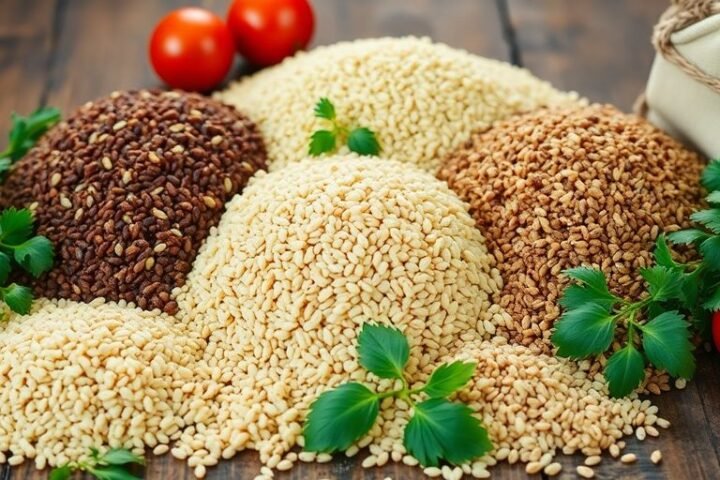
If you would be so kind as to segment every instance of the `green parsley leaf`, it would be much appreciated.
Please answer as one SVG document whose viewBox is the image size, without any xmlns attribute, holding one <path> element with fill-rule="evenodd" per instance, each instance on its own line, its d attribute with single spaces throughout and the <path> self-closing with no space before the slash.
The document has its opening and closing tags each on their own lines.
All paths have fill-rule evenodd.
<svg viewBox="0 0 720 480">
<path fill-rule="evenodd" d="M 352 382 L 344 384 L 334 389 L 324 392 L 311 404 L 309 413 L 305 421 L 303 433 L 305 440 L 305 447 L 306 451 L 327 452 L 340 451 L 345 450 L 369 431 L 377 418 L 379 409 L 379 400 L 378 395 L 359 383 Z"/>
<path fill-rule="evenodd" d="M 695 363 L 692 351 L 692 345 L 689 340 L 690 334 L 689 325 L 677 311 L 668 311 L 656 317 L 647 323 L 640 326 L 642 333 L 642 344 L 646 355 L 652 364 L 665 370 L 674 377 L 692 378 L 695 368 Z"/>
<path fill-rule="evenodd" d="M 12 125 L 10 133 L 8 146 L 4 152 L 0 153 L 0 157 L 7 158 L 11 161 L 0 164 L 0 172 L 4 172 L 8 170 L 13 163 L 21 158 L 36 142 L 45 132 L 60 120 L 60 111 L 54 108 L 41 108 L 26 118 L 15 114 L 12 115 Z"/>
<path fill-rule="evenodd" d="M 313 156 L 318 156 L 322 154 L 334 151 L 336 144 L 336 135 L 332 131 L 326 130 L 317 130 L 312 134 L 309 149 L 309 154 Z"/>
<path fill-rule="evenodd" d="M 720 209 L 716 208 L 704 210 L 696 211 L 690 215 L 691 220 L 702 225 L 703 225 L 711 231 L 716 234 L 720 234 Z"/>
<path fill-rule="evenodd" d="M 27 240 L 32 234 L 34 220 L 32 212 L 28 209 L 16 209 L 11 207 L 3 211 L 0 215 L 0 242 L 6 245 L 12 246 L 17 245 Z"/>
<path fill-rule="evenodd" d="M 682 294 L 683 280 L 681 272 L 659 265 L 653 267 L 641 269 L 640 274 L 645 280 L 648 286 L 648 290 L 653 300 L 658 302 L 673 299 L 682 299 Z"/>
<path fill-rule="evenodd" d="M 690 244 L 706 239 L 709 235 L 705 232 L 701 230 L 695 229 L 687 229 L 674 232 L 668 234 L 668 240 L 675 244 Z"/>
<path fill-rule="evenodd" d="M 35 236 L 14 248 L 14 257 L 20 266 L 37 278 L 52 267 L 54 256 L 53 244 L 45 236 Z"/>
<path fill-rule="evenodd" d="M 447 396 L 462 388 L 472 377 L 476 368 L 476 362 L 471 362 L 456 361 L 451 363 L 441 365 L 435 369 L 427 383 L 422 390 L 431 398 L 437 398 Z"/>
<path fill-rule="evenodd" d="M 366 369 L 381 378 L 403 378 L 403 370 L 409 358 L 409 346 L 406 338 L 399 330 L 389 327 L 365 323 L 359 335 L 358 344 L 359 363 Z"/>
<path fill-rule="evenodd" d="M 335 108 L 331 101 L 326 97 L 322 97 L 317 103 L 314 108 L 314 113 L 315 117 L 320 118 L 326 119 L 331 121 L 335 119 L 336 115 Z"/>
<path fill-rule="evenodd" d="M 561 305 L 567 309 L 571 309 L 580 307 L 588 303 L 596 303 L 610 309 L 619 299 L 610 292 L 607 283 L 604 273 L 599 269 L 582 266 L 565 270 L 563 273 L 569 278 L 577 281 L 581 285 L 571 285 L 565 288 L 562 296 L 559 301 Z"/>
<path fill-rule="evenodd" d="M 100 463 L 114 465 L 123 465 L 131 463 L 140 464 L 144 464 L 145 460 L 128 449 L 120 448 L 113 448 L 108 450 L 105 454 L 100 456 L 99 459 Z"/>
<path fill-rule="evenodd" d="M 644 359 L 641 353 L 632 345 L 628 344 L 623 348 L 617 351 L 610 356 L 604 370 L 604 375 L 608 384 L 610 395 L 615 398 L 623 397 L 629 394 L 641 384 L 645 377 L 644 364 Z"/>
<path fill-rule="evenodd" d="M 0 251 L 0 284 L 5 284 L 9 276 L 11 269 L 10 257 L 7 256 L 4 252 Z"/>
<path fill-rule="evenodd" d="M 551 339 L 554 345 L 558 347 L 557 356 L 575 358 L 583 358 L 593 355 L 597 355 L 608 349 L 613 339 L 615 327 L 615 322 L 613 317 L 603 305 L 589 303 L 574 309 L 566 310 L 559 320 L 555 323 L 555 330 L 552 335 Z"/>
<path fill-rule="evenodd" d="M 66 464 L 52 469 L 49 475 L 48 480 L 65 480 L 69 479 L 72 474 L 72 468 Z"/>
<path fill-rule="evenodd" d="M 30 312 L 33 299 L 32 291 L 29 288 L 13 283 L 6 287 L 0 287 L 0 295 L 2 299 L 8 306 L 11 310 L 19 314 L 24 315 Z"/>
<path fill-rule="evenodd" d="M 120 466 L 113 465 L 89 467 L 86 470 L 99 480 L 142 480 L 142 478 L 136 476 Z"/>
<path fill-rule="evenodd" d="M 717 311 L 720 310 L 720 287 L 717 287 L 714 292 L 703 304 L 703 308 L 713 311 Z"/>
<path fill-rule="evenodd" d="M 720 191 L 713 191 L 706 197 L 706 201 L 709 203 L 716 204 L 720 204 Z"/>
<path fill-rule="evenodd" d="M 711 236 L 700 244 L 699 248 L 704 260 L 704 264 L 711 270 L 717 271 L 720 270 L 720 236 Z"/>
<path fill-rule="evenodd" d="M 365 127 L 360 127 L 352 130 L 348 136 L 347 145 L 350 150 L 361 155 L 368 156 L 378 155 L 380 151 L 380 146 L 373 131 Z"/>
<path fill-rule="evenodd" d="M 656 242 L 656 246 L 654 251 L 654 255 L 656 263 L 660 266 L 668 268 L 675 268 L 677 264 L 675 262 L 672 257 L 672 254 L 668 245 L 664 234 L 662 234 L 657 237 Z"/>
<path fill-rule="evenodd" d="M 702 175 L 702 183 L 705 188 L 710 192 L 720 190 L 720 160 L 716 159 L 710 162 L 705 169 Z"/>
<path fill-rule="evenodd" d="M 442 458 L 452 464 L 459 465 L 486 454 L 493 448 L 486 430 L 477 418 L 473 416 L 473 412 L 468 406 L 458 403 L 453 403 L 441 398 L 434 398 L 422 402 L 415 405 L 414 412 L 405 429 L 404 438 L 404 444 L 408 452 L 417 459 L 424 466 L 437 466 Z"/>
</svg>

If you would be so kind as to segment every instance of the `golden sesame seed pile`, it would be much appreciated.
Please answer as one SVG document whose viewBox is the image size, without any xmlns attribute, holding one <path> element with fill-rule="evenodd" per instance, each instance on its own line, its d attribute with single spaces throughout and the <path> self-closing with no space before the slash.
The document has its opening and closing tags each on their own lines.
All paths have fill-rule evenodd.
<svg viewBox="0 0 720 480">
<path fill-rule="evenodd" d="M 218 96 L 240 108 L 263 132 L 272 172 L 257 171 L 242 192 L 224 203 L 224 212 L 205 239 L 184 282 L 169 295 L 178 313 L 136 309 L 132 302 L 38 300 L 29 316 L 12 315 L 0 328 L 0 462 L 16 465 L 30 459 L 39 468 L 81 458 L 90 446 L 122 446 L 185 459 L 197 478 L 205 477 L 210 467 L 245 450 L 257 451 L 263 466 L 255 480 L 267 480 L 301 462 L 328 462 L 331 456 L 303 451 L 302 425 L 310 403 L 324 390 L 349 380 L 369 382 L 382 391 L 398 387 L 365 372 L 358 364 L 356 346 L 359 327 L 370 320 L 402 329 L 411 346 L 407 372 L 412 382 L 424 382 L 437 364 L 459 358 L 478 362 L 475 377 L 458 396 L 481 415 L 496 448 L 488 455 L 462 466 L 423 469 L 426 476 L 457 480 L 465 475 L 486 479 L 496 462 L 523 463 L 528 474 L 558 475 L 562 468 L 555 454 L 580 452 L 589 457 L 577 473 L 589 478 L 603 451 L 632 463 L 631 453 L 621 457 L 625 436 L 633 434 L 641 440 L 669 426 L 648 399 L 610 399 L 597 362 L 575 362 L 550 356 L 543 331 L 552 323 L 523 319 L 529 315 L 558 313 L 547 297 L 562 286 L 528 282 L 536 270 L 557 276 L 556 267 L 536 263 L 579 261 L 601 265 L 631 292 L 632 269 L 647 262 L 650 243 L 660 230 L 681 225 L 695 201 L 699 159 L 645 124 L 605 106 L 580 107 L 574 95 L 561 93 L 521 70 L 423 40 L 408 38 L 365 40 L 316 49 L 240 82 Z M 341 114 L 378 131 L 384 158 L 355 156 L 344 152 L 332 157 L 304 159 L 309 135 L 317 126 L 312 107 L 320 96 L 330 97 Z M 403 446 L 402 431 L 412 411 L 402 399 L 386 398 L 376 425 L 343 455 L 363 454 L 362 467 L 382 466 L 391 461 L 419 465 Z M 548 104 L 574 105 L 569 109 L 512 118 L 483 133 L 493 121 Z M 616 237 L 619 247 L 597 245 L 600 226 Z M 587 218 L 604 217 L 595 227 L 584 226 Z M 432 175 L 447 153 L 439 179 Z M 624 203 L 631 192 L 640 205 Z"/>
<path fill-rule="evenodd" d="M 298 54 L 278 65 L 235 83 L 216 96 L 244 112 L 257 123 L 267 142 L 270 170 L 304 159 L 308 151 L 308 139 L 314 130 L 322 127 L 322 122 L 312 116 L 313 107 L 320 97 L 327 97 L 335 104 L 338 117 L 369 128 L 377 133 L 384 157 L 414 164 L 433 173 L 442 155 L 459 145 L 477 128 L 489 127 L 496 120 L 546 105 L 574 104 L 577 100 L 577 95 L 560 92 L 523 70 L 502 62 L 483 58 L 422 38 L 406 37 L 370 39 L 339 43 Z"/>
</svg>

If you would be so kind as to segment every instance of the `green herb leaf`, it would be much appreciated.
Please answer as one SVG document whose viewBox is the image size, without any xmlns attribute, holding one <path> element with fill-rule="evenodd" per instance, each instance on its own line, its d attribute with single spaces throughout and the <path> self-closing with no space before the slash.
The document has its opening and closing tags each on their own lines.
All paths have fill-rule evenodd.
<svg viewBox="0 0 720 480">
<path fill-rule="evenodd" d="M 712 236 L 701 242 L 699 249 L 703 257 L 705 265 L 711 270 L 717 271 L 720 270 L 720 236 Z"/>
<path fill-rule="evenodd" d="M 460 465 L 485 454 L 491 450 L 492 446 L 487 432 L 478 419 L 473 416 L 473 411 L 465 404 L 453 403 L 441 398 L 433 398 L 415 405 L 413 415 L 405 429 L 404 444 L 408 452 L 417 459 L 424 466 L 437 466 L 442 459 L 456 465 Z"/>
<path fill-rule="evenodd" d="M 358 383 L 346 383 L 332 390 L 327 391 L 320 395 L 312 404 L 304 425 L 305 449 L 309 451 L 324 452 L 340 451 L 345 450 L 369 431 L 377 418 L 379 407 L 379 399 L 377 395 L 366 387 Z"/>
<path fill-rule="evenodd" d="M 137 455 L 128 449 L 120 448 L 112 448 L 99 458 L 101 463 L 113 465 L 123 465 L 131 463 L 140 464 L 144 464 L 145 461 L 143 457 Z"/>
<path fill-rule="evenodd" d="M 565 309 L 571 309 L 580 307 L 588 303 L 594 303 L 605 306 L 608 309 L 619 300 L 609 290 L 604 273 L 598 269 L 587 267 L 578 267 L 569 269 L 562 272 L 569 278 L 577 281 L 582 285 L 571 285 L 565 288 L 559 302 Z"/>
<path fill-rule="evenodd" d="M 556 323 L 551 339 L 554 345 L 558 347 L 557 356 L 575 358 L 583 358 L 593 355 L 597 355 L 608 349 L 613 339 L 615 324 L 613 317 L 604 306 L 593 303 L 589 303 L 571 310 L 567 310 Z"/>
<path fill-rule="evenodd" d="M 0 296 L 2 296 L 2 300 L 6 303 L 11 310 L 19 314 L 24 315 L 30 312 L 33 299 L 32 291 L 29 288 L 13 283 L 6 287 L 0 287 Z"/>
<path fill-rule="evenodd" d="M 690 334 L 689 325 L 677 311 L 670 311 L 662 314 L 645 324 L 640 326 L 642 333 L 642 342 L 645 353 L 652 364 L 667 371 L 671 375 L 675 377 L 691 378 L 695 369 L 695 363 L 692 351 L 692 346 L 689 340 Z"/>
<path fill-rule="evenodd" d="M 12 125 L 9 137 L 9 143 L 8 147 L 0 156 L 6 157 L 10 159 L 12 164 L 23 156 L 35 143 L 39 137 L 60 120 L 60 111 L 54 108 L 49 107 L 39 109 L 28 117 L 24 117 L 14 114 L 12 116 Z"/>
<path fill-rule="evenodd" d="M 326 97 L 322 97 L 317 103 L 314 108 L 314 113 L 315 117 L 320 118 L 326 119 L 331 121 L 335 119 L 336 115 L 335 108 L 331 101 Z"/>
<path fill-rule="evenodd" d="M 720 190 L 720 160 L 716 159 L 710 162 L 705 169 L 702 175 L 702 183 L 705 188 L 710 192 Z"/>
<path fill-rule="evenodd" d="M 336 134 L 327 130 L 317 130 L 312 134 L 309 149 L 309 154 L 313 156 L 318 156 L 322 154 L 334 151 L 336 143 Z"/>
<path fill-rule="evenodd" d="M 365 127 L 359 127 L 351 131 L 348 137 L 347 144 L 350 150 L 361 155 L 368 156 L 378 155 L 380 151 L 380 146 L 373 131 Z"/>
<path fill-rule="evenodd" d="M 668 234 L 668 240 L 675 244 L 690 244 L 706 239 L 709 235 L 705 232 L 701 230 L 695 229 L 687 229 L 674 232 Z"/>
<path fill-rule="evenodd" d="M 604 370 L 604 375 L 608 384 L 610 395 L 615 398 L 623 397 L 629 394 L 637 388 L 642 382 L 645 376 L 643 355 L 632 345 L 628 344 L 623 348 L 617 351 L 610 356 Z"/>
<path fill-rule="evenodd" d="M 43 273 L 52 268 L 54 257 L 54 252 L 52 243 L 45 236 L 35 236 L 14 248 L 14 257 L 20 266 L 37 278 Z"/>
<path fill-rule="evenodd" d="M 712 191 L 706 198 L 707 203 L 720 204 L 720 191 Z"/>
<path fill-rule="evenodd" d="M 668 268 L 675 268 L 676 264 L 672 257 L 672 254 L 666 241 L 666 238 L 664 234 L 662 234 L 657 237 L 656 242 L 656 246 L 654 251 L 654 255 L 656 263 L 660 266 Z"/>
<path fill-rule="evenodd" d="M 136 476 L 120 466 L 110 465 L 104 466 L 88 467 L 87 470 L 99 480 L 142 480 L 142 478 Z"/>
<path fill-rule="evenodd" d="M 4 252 L 0 251 L 0 284 L 5 284 L 9 276 L 11 269 L 11 264 L 10 259 Z"/>
<path fill-rule="evenodd" d="M 659 265 L 648 268 L 641 269 L 640 273 L 647 283 L 649 292 L 653 300 L 658 302 L 673 299 L 682 299 L 682 293 L 683 281 L 682 272 Z"/>
<path fill-rule="evenodd" d="M 381 378 L 403 378 L 403 370 L 409 358 L 409 346 L 406 338 L 399 330 L 389 327 L 365 323 L 359 335 L 358 342 L 359 363 L 366 369 Z"/>
<path fill-rule="evenodd" d="M 693 221 L 702 225 L 703 225 L 711 231 L 716 234 L 720 234 L 720 209 L 716 208 L 693 212 L 690 217 Z"/>
<path fill-rule="evenodd" d="M 434 370 L 426 385 L 423 387 L 423 391 L 431 398 L 445 397 L 462 388 L 471 379 L 476 367 L 476 362 L 470 362 L 456 361 L 451 363 L 441 365 Z"/>
<path fill-rule="evenodd" d="M 715 289 L 714 293 L 703 303 L 703 308 L 713 311 L 717 311 L 720 310 L 720 287 Z"/>
<path fill-rule="evenodd" d="M 27 240 L 32 234 L 34 221 L 32 212 L 28 209 L 16 209 L 11 207 L 3 211 L 0 215 L 0 242 L 9 246 L 15 246 Z"/>
<path fill-rule="evenodd" d="M 64 465 L 52 469 L 49 475 L 48 480 L 65 480 L 69 479 L 72 474 L 72 468 L 68 465 Z"/>
</svg>

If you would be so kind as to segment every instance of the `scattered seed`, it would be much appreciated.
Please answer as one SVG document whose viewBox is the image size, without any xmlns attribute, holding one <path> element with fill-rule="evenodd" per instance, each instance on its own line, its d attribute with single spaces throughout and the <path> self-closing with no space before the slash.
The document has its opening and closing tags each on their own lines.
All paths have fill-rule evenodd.
<svg viewBox="0 0 720 480">
<path fill-rule="evenodd" d="M 60 182 L 62 178 L 62 176 L 60 173 L 56 172 L 51 176 L 50 183 L 50 184 L 52 187 L 57 186 Z"/>
<path fill-rule="evenodd" d="M 622 463 L 628 464 L 633 463 L 637 460 L 637 458 L 636 454 L 632 453 L 628 453 L 623 455 L 620 459 Z"/>
<path fill-rule="evenodd" d="M 579 466 L 577 466 L 576 470 L 578 475 L 582 477 L 587 479 L 594 478 L 595 474 L 593 469 L 587 466 L 583 465 Z"/>
<path fill-rule="evenodd" d="M 651 454 L 650 458 L 653 464 L 659 464 L 662 460 L 662 452 L 659 450 L 654 450 Z"/>
<path fill-rule="evenodd" d="M 585 459 L 584 464 L 587 466 L 594 466 L 600 464 L 602 459 L 601 457 L 597 455 L 592 455 L 594 456 L 590 456 Z"/>
</svg>

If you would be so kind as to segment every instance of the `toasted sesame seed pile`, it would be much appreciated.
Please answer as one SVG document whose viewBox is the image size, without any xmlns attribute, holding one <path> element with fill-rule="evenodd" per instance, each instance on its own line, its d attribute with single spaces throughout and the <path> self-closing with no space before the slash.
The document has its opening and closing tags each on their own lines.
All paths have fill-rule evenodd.
<svg viewBox="0 0 720 480">
<path fill-rule="evenodd" d="M 141 455 L 148 445 L 158 453 L 166 451 L 171 440 L 177 438 L 185 425 L 181 417 L 191 408 L 181 387 L 191 380 L 194 361 L 204 343 L 178 330 L 173 319 L 156 310 L 150 312 L 98 299 L 88 304 L 40 299 L 28 316 L 10 315 L 8 321 L 0 323 L 0 453 L 0 462 L 17 465 L 27 459 L 33 459 L 38 469 L 82 458 L 91 446 L 123 446 L 133 448 Z"/>
<path fill-rule="evenodd" d="M 499 331 L 514 341 L 548 353 L 551 349 L 549 337 L 560 310 L 557 300 L 568 280 L 560 273 L 565 269 L 586 264 L 599 267 L 608 275 L 611 288 L 622 296 L 637 297 L 644 287 L 638 271 L 651 263 L 654 242 L 659 233 L 688 226 L 690 213 L 700 204 L 702 194 L 699 179 L 703 166 L 702 159 L 641 118 L 623 114 L 611 106 L 593 105 L 533 113 L 500 122 L 488 131 L 475 134 L 469 141 L 446 157 L 438 175 L 464 200 L 470 204 L 470 212 L 488 241 L 488 248 L 495 257 L 505 285 L 495 301 L 513 317 L 509 330 L 502 326 Z"/>
<path fill-rule="evenodd" d="M 434 172 L 442 155 L 466 140 L 474 129 L 490 126 L 493 121 L 546 105 L 575 103 L 576 95 L 560 92 L 523 70 L 502 62 L 482 58 L 426 39 L 408 37 L 358 40 L 317 48 L 284 61 L 281 65 L 263 70 L 232 85 L 217 97 L 237 107 L 257 123 L 267 141 L 271 171 L 307 156 L 309 139 L 313 131 L 325 125 L 313 116 L 313 105 L 322 97 L 328 97 L 336 106 L 338 118 L 353 125 L 368 127 L 377 133 L 384 157 L 410 163 Z"/>
<path fill-rule="evenodd" d="M 173 314 L 177 307 L 170 295 L 172 288 L 183 283 L 198 248 L 210 229 L 220 219 L 224 202 L 240 191 L 250 176 L 265 165 L 265 148 L 255 125 L 230 107 L 196 94 L 172 92 L 141 91 L 116 93 L 85 105 L 40 140 L 12 171 L 2 191 L 1 204 L 34 209 L 39 231 L 55 244 L 57 255 L 56 266 L 36 283 L 36 293 L 45 297 L 89 301 L 101 297 L 116 301 L 122 299 L 148 309 L 159 308 Z"/>
</svg>

